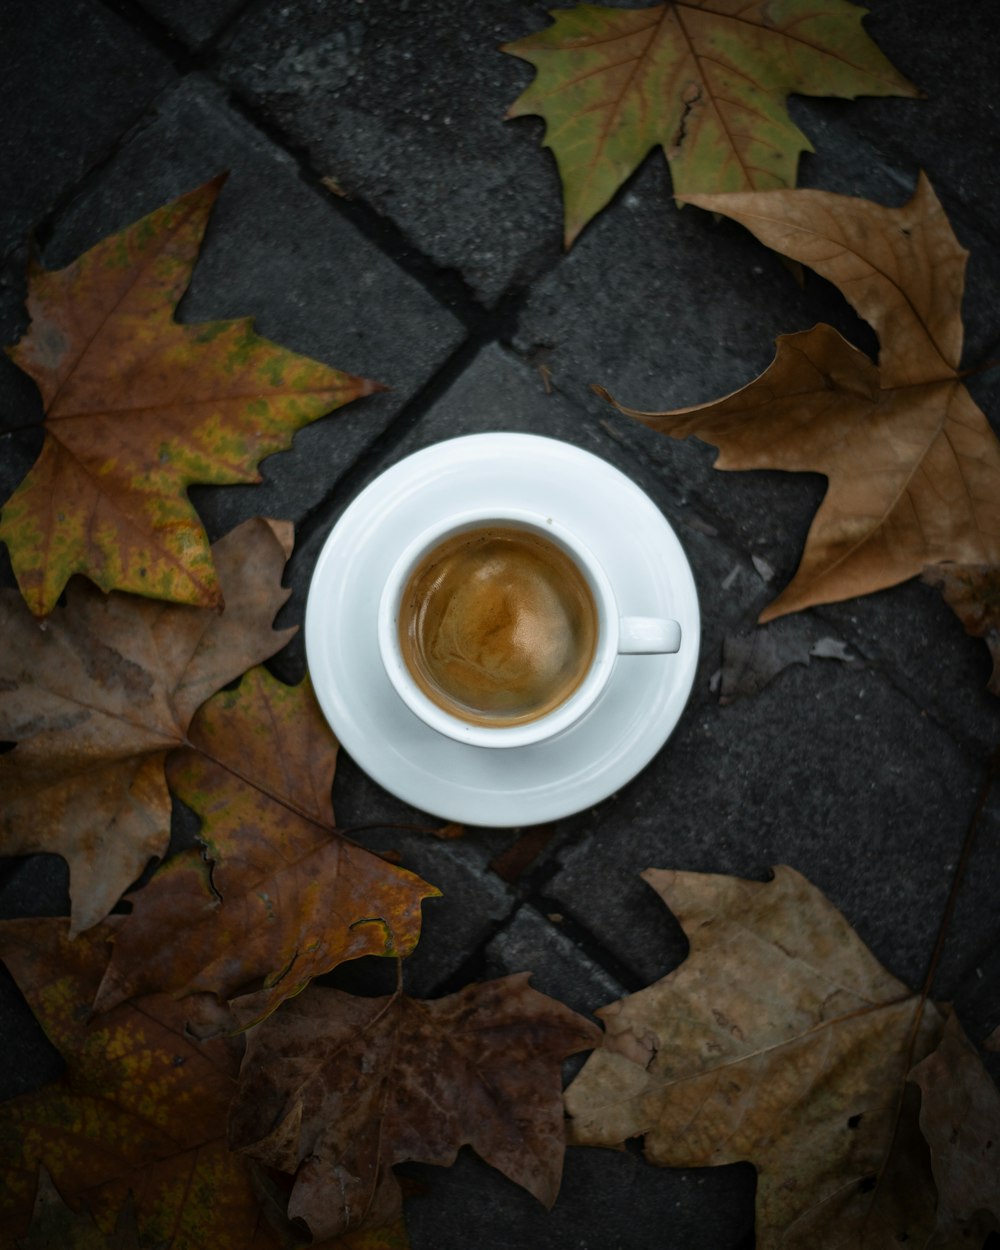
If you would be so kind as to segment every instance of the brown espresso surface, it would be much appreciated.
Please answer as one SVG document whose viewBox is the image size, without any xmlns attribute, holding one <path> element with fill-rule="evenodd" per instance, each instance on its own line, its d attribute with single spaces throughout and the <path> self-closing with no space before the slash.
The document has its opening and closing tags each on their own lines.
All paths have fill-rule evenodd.
<svg viewBox="0 0 1000 1250">
<path fill-rule="evenodd" d="M 405 587 L 400 606 L 399 635 L 404 661 L 417 684 L 438 707 L 469 722 L 496 727 L 526 723 L 545 715 L 570 697 L 589 669 L 597 642 L 597 612 L 588 584 L 574 561 L 555 543 L 531 531 L 496 524 L 446 538 L 420 562 Z"/>
</svg>

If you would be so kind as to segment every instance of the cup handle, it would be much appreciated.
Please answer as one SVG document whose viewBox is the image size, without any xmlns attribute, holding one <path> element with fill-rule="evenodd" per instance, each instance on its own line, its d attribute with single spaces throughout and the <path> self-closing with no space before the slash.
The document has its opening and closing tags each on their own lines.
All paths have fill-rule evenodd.
<svg viewBox="0 0 1000 1250">
<path fill-rule="evenodd" d="M 649 654 L 674 653 L 679 650 L 681 642 L 681 628 L 676 620 L 647 617 L 622 617 L 620 623 L 619 654 Z"/>
</svg>

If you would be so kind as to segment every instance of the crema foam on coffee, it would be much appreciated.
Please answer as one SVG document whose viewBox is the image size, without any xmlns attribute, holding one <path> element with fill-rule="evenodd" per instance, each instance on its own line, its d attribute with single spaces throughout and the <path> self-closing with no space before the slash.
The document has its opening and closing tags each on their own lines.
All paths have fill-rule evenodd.
<svg viewBox="0 0 1000 1250">
<path fill-rule="evenodd" d="M 500 524 L 458 533 L 444 540 L 421 560 L 404 587 L 399 614 L 399 641 L 407 668 L 422 691 L 439 707 L 469 723 L 497 727 L 524 724 L 546 715 L 565 701 L 581 683 L 592 663 L 598 635 L 597 611 L 588 583 L 573 559 L 552 541 L 533 531 Z"/>
</svg>

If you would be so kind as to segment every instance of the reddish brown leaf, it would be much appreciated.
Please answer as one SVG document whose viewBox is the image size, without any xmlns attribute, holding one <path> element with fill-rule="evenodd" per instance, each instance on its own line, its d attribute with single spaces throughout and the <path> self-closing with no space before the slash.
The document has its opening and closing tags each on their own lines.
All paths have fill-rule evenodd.
<svg viewBox="0 0 1000 1250">
<path fill-rule="evenodd" d="M 848 301 L 878 332 L 881 347 L 878 367 L 827 325 L 779 338 L 774 362 L 757 380 L 717 402 L 660 413 L 621 409 L 674 439 L 695 435 L 720 448 L 717 469 L 773 468 L 824 473 L 830 479 L 827 494 L 815 517 L 795 580 L 760 615 L 762 621 L 815 604 L 836 601 L 894 585 L 941 561 L 1000 564 L 1000 443 L 957 375 L 963 337 L 960 308 L 967 254 L 958 243 L 928 181 L 922 176 L 912 202 L 898 209 L 819 191 L 687 196 L 689 202 L 740 221 L 767 245 L 809 266 L 839 287 Z"/>
<path fill-rule="evenodd" d="M 202 707 L 190 729 L 188 747 L 172 756 L 167 770 L 172 791 L 203 818 L 204 856 L 193 849 L 172 858 L 133 899 L 133 914 L 121 928 L 94 1007 L 102 1011 L 136 994 L 167 991 L 179 996 L 209 990 L 226 1000 L 242 993 L 239 1010 L 246 1023 L 259 1018 L 302 989 L 310 978 L 361 955 L 408 956 L 419 938 L 422 900 L 439 892 L 412 873 L 392 865 L 334 833 L 331 793 L 337 745 L 306 680 L 298 687 L 284 686 L 260 667 L 247 674 L 237 689 L 220 693 Z"/>
<path fill-rule="evenodd" d="M 528 987 L 526 973 L 468 988 L 432 1003 L 399 995 L 368 1000 L 314 986 L 251 1032 L 230 1123 L 230 1144 L 270 1166 L 296 1175 L 287 1213 L 304 1219 L 315 1236 L 333 1236 L 353 1227 L 384 1223 L 399 1209 L 400 1195 L 391 1165 L 411 1159 L 449 1166 L 463 1144 L 469 1144 L 487 1161 L 548 1205 L 554 1201 L 561 1177 L 564 1143 L 559 1060 L 594 1045 L 600 1035 L 594 1025 Z"/>
<path fill-rule="evenodd" d="M 260 481 L 255 465 L 264 457 L 290 445 L 293 433 L 308 422 L 379 387 L 288 351 L 254 334 L 251 319 L 181 326 L 172 315 L 189 282 L 211 209 L 224 179 L 217 178 L 95 246 L 64 270 L 29 272 L 30 330 L 8 354 L 39 385 L 46 414 L 45 441 L 38 461 L 3 509 L 0 529 L 22 592 L 33 614 L 48 614 L 71 575 L 81 572 L 105 590 L 119 589 L 177 602 L 219 607 L 223 597 L 205 532 L 187 494 L 188 485 Z"/>
<path fill-rule="evenodd" d="M 64 1202 L 45 1166 L 40 1166 L 37 1188 L 30 1228 L 26 1236 L 17 1242 L 17 1250 L 82 1250 L 142 1250 L 136 1229 L 134 1204 L 130 1193 L 117 1219 L 114 1231 L 106 1234 L 100 1230 L 87 1209 L 76 1213 Z"/>
<path fill-rule="evenodd" d="M 198 706 L 215 690 L 282 647 L 294 630 L 273 631 L 273 617 L 289 595 L 279 580 L 291 546 L 291 525 L 257 519 L 245 523 L 214 545 L 215 557 L 228 605 L 223 612 L 162 604 L 122 594 L 104 595 L 82 580 L 70 585 L 67 606 L 39 625 L 13 590 L 0 593 L 0 738 L 18 742 L 16 749 L 0 757 L 0 853 L 8 855 L 45 851 L 62 854 L 69 862 L 74 934 L 98 922 L 142 871 L 150 857 L 163 854 L 169 839 L 170 801 L 163 769 L 168 752 L 186 742 L 188 726 Z"/>
</svg>

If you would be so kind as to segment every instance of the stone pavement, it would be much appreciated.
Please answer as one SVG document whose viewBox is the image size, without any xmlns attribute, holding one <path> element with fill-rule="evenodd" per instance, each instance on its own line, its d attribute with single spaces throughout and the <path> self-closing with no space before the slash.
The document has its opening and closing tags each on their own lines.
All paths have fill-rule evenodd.
<svg viewBox="0 0 1000 1250">
<path fill-rule="evenodd" d="M 922 983 L 959 854 L 1000 730 L 1000 704 L 984 692 L 989 660 L 931 588 L 915 583 L 805 614 L 810 630 L 845 642 L 860 664 L 820 660 L 788 669 L 759 695 L 722 707 L 712 687 L 725 635 L 750 628 L 760 608 L 791 576 L 823 484 L 819 476 L 713 472 L 711 447 L 665 439 L 608 409 L 587 388 L 597 381 L 637 408 L 699 403 L 742 385 L 770 363 L 775 335 L 828 321 L 870 353 L 875 340 L 833 288 L 810 275 L 799 288 L 781 261 L 736 226 L 671 206 L 665 162 L 655 153 L 567 255 L 562 252 L 560 190 L 539 119 L 501 120 L 533 72 L 496 46 L 546 25 L 545 5 L 520 0 L 7 0 L 0 7 L 3 121 L 0 154 L 0 335 L 9 344 L 22 330 L 26 236 L 32 229 L 46 266 L 59 267 L 104 236 L 226 168 L 230 169 L 181 317 L 187 321 L 255 314 L 258 331 L 282 344 L 392 387 L 302 431 L 290 451 L 264 462 L 264 485 L 193 492 L 213 539 L 254 513 L 292 518 L 298 530 L 284 623 L 301 622 L 310 572 L 328 530 L 359 489 L 406 454 L 451 436 L 499 428 L 565 438 L 616 465 L 649 493 L 674 526 L 692 562 L 704 613 L 701 661 L 691 700 L 671 741 L 635 780 L 594 809 L 534 830 L 477 829 L 449 844 L 394 830 L 364 835 L 442 888 L 444 898 L 425 905 L 425 934 L 406 972 L 412 992 L 439 995 L 480 977 L 533 968 L 535 985 L 585 1013 L 670 971 L 686 953 L 679 928 L 637 876 L 648 865 L 764 877 L 772 864 L 790 863 L 840 906 L 882 963 L 911 986 Z M 965 302 L 967 366 L 1000 355 L 1000 139 L 995 92 L 999 18 L 994 1 L 872 0 L 867 28 L 891 61 L 926 92 L 926 100 L 793 101 L 793 113 L 818 150 L 802 159 L 801 184 L 901 205 L 925 169 L 971 257 Z M 417 1250 L 556 1248 L 735 1250 L 753 1245 L 753 1168 L 665 1171 L 646 1166 L 638 1152 L 568 1151 L 564 1191 L 551 1214 L 465 1150 L 454 1170 L 412 1169 L 428 1188 L 407 1207 Z M 953 1002 L 977 1042 L 1000 1023 L 1000 793 L 990 794 L 933 993 Z M 41 446 L 35 387 L 1 358 L 0 499 L 17 484 Z M 3 979 L 4 1096 L 35 1085 L 57 1065 L 7 975 Z M 41 855 L 0 864 L 0 909 L 4 915 L 62 914 L 66 885 L 62 860 Z M 333 796 L 342 825 L 426 821 L 341 757 Z M 1000 424 L 1000 370 L 969 379 L 976 401 Z M 271 665 L 287 681 L 305 672 L 301 635 Z"/>
</svg>

